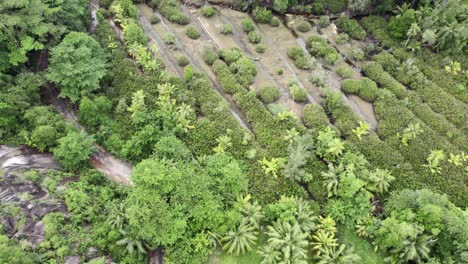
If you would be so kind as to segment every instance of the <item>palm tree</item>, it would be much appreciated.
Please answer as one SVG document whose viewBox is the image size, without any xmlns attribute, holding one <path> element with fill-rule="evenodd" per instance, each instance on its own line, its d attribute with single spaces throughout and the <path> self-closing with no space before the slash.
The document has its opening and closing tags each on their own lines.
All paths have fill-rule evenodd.
<svg viewBox="0 0 468 264">
<path fill-rule="evenodd" d="M 268 229 L 267 233 L 269 237 L 268 242 L 271 246 L 282 253 L 280 263 L 291 263 L 292 260 L 299 262 L 307 258 L 306 248 L 308 244 L 307 238 L 307 234 L 302 232 L 298 224 L 296 223 L 292 225 L 286 221 L 279 221 L 270 226 L 267 227 Z"/>
<path fill-rule="evenodd" d="M 318 229 L 322 229 L 328 232 L 335 233 L 337 229 L 336 228 L 336 223 L 334 219 L 329 216 L 324 217 L 320 216 L 319 217 L 319 223 L 317 227 Z"/>
<path fill-rule="evenodd" d="M 223 237 L 221 241 L 226 243 L 221 248 L 231 254 L 238 255 L 242 254 L 246 252 L 251 251 L 257 239 L 258 232 L 255 231 L 256 228 L 250 224 L 246 218 L 243 218 L 240 224 L 236 230 L 232 231 L 232 230 L 227 233 L 225 237 Z"/>
<path fill-rule="evenodd" d="M 273 245 L 267 243 L 263 248 L 259 251 L 258 252 L 263 259 L 262 260 L 260 263 L 261 264 L 274 264 L 279 263 L 277 262 L 281 260 L 281 252 L 276 249 Z"/>
<path fill-rule="evenodd" d="M 327 189 L 328 197 L 333 197 L 331 196 L 337 195 L 338 192 L 339 178 L 345 174 L 345 168 L 343 164 L 341 163 L 337 166 L 336 166 L 331 163 L 329 164 L 328 165 L 328 171 L 324 172 L 321 173 L 322 177 L 326 178 L 325 179 L 324 185 Z"/>
<path fill-rule="evenodd" d="M 262 211 L 262 207 L 256 202 L 253 203 L 247 202 L 241 210 L 242 213 L 247 220 L 250 224 L 257 228 L 260 226 L 260 222 L 263 218 L 264 216 Z"/>
<path fill-rule="evenodd" d="M 359 255 L 355 254 L 351 248 L 350 247 L 347 251 L 346 249 L 346 245 L 342 244 L 338 247 L 334 247 L 321 249 L 322 254 L 320 254 L 318 264 L 351 264 L 358 263 L 361 259 Z"/>
<path fill-rule="evenodd" d="M 145 254 L 146 252 L 144 248 L 144 244 L 140 239 L 129 234 L 128 232 L 121 230 L 120 232 L 125 237 L 116 242 L 117 245 L 125 246 L 125 251 L 129 253 L 127 254 L 132 254 L 136 252 L 140 254 Z"/>
<path fill-rule="evenodd" d="M 299 135 L 299 132 L 295 129 L 297 128 L 293 128 L 291 129 L 286 131 L 286 135 L 284 136 L 284 140 L 285 140 L 290 144 L 292 144 Z"/>
<path fill-rule="evenodd" d="M 309 205 L 308 201 L 305 200 L 301 198 L 296 198 L 295 201 L 295 205 L 297 209 L 296 214 L 296 219 L 302 232 L 307 233 L 311 232 L 311 231 L 315 230 L 316 226 L 317 216 L 312 215 L 314 214 Z"/>
<path fill-rule="evenodd" d="M 417 23 L 412 23 L 410 27 L 407 32 L 407 39 L 405 43 L 405 47 L 406 47 L 410 39 L 411 39 L 417 36 L 421 30 L 418 25 Z"/>
<path fill-rule="evenodd" d="M 262 168 L 266 175 L 273 175 L 276 179 L 278 175 L 280 169 L 284 167 L 285 160 L 282 158 L 272 158 L 271 161 L 269 161 L 265 158 L 258 162 L 262 165 Z"/>
<path fill-rule="evenodd" d="M 397 249 L 395 253 L 399 254 L 399 258 L 405 260 L 403 261 L 407 262 L 423 263 L 423 260 L 429 259 L 430 247 L 428 246 L 430 242 L 430 236 L 426 235 L 422 235 L 413 240 L 405 240 L 401 248 Z"/>
<path fill-rule="evenodd" d="M 319 256 L 325 248 L 330 248 L 335 247 L 339 244 L 337 244 L 337 240 L 334 236 L 334 233 L 326 231 L 322 229 L 319 229 L 315 234 L 311 236 L 313 240 L 314 241 L 310 243 L 313 245 L 312 249 L 316 251 L 316 255 Z"/>
<path fill-rule="evenodd" d="M 343 143 L 340 139 L 336 138 L 333 138 L 328 144 L 328 148 L 326 151 L 326 159 L 330 161 L 333 160 L 343 153 L 344 148 L 344 144 Z"/>
<path fill-rule="evenodd" d="M 376 169 L 375 171 L 370 173 L 369 178 L 371 182 L 371 190 L 375 190 L 379 193 L 383 193 L 387 191 L 392 181 L 396 178 L 392 176 L 388 170 L 384 169 Z"/>
<path fill-rule="evenodd" d="M 115 229 L 122 230 L 123 226 L 127 219 L 127 216 L 125 212 L 125 204 L 122 202 L 117 205 L 114 203 L 110 205 L 107 221 L 112 228 Z"/>
</svg>

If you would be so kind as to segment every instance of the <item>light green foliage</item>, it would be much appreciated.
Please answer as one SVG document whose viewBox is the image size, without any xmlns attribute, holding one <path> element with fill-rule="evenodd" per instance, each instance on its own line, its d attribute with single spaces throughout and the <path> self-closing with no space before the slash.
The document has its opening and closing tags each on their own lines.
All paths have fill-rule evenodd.
<svg viewBox="0 0 468 264">
<path fill-rule="evenodd" d="M 307 238 L 307 234 L 302 232 L 298 224 L 291 224 L 285 221 L 279 221 L 270 226 L 267 227 L 268 243 L 269 247 L 275 251 L 279 252 L 278 257 L 278 261 L 302 264 L 307 263 L 306 261 L 307 257 L 306 248 L 308 244 Z"/>
<path fill-rule="evenodd" d="M 288 6 L 288 0 L 274 0 L 273 5 L 273 9 L 278 12 L 280 13 L 284 13 L 287 10 Z"/>
<path fill-rule="evenodd" d="M 22 249 L 20 245 L 14 241 L 9 239 L 6 235 L 0 235 L 0 263 L 19 264 L 31 264 L 40 263 L 40 259 L 38 255 L 34 253 L 30 253 Z"/>
<path fill-rule="evenodd" d="M 309 37 L 306 42 L 308 51 L 314 56 L 316 56 L 324 58 L 326 63 L 329 64 L 335 64 L 340 60 L 340 56 L 337 51 L 333 47 L 329 46 L 323 38 L 314 35 L 314 36 Z"/>
<path fill-rule="evenodd" d="M 369 134 L 369 124 L 365 122 L 359 121 L 359 126 L 352 130 L 352 131 L 357 137 L 360 141 L 362 140 L 362 136 L 365 135 Z"/>
<path fill-rule="evenodd" d="M 362 49 L 358 48 L 353 48 L 351 51 L 350 57 L 354 60 L 356 61 L 360 61 L 364 59 L 365 55 Z"/>
<path fill-rule="evenodd" d="M 348 34 L 344 33 L 340 33 L 336 38 L 336 43 L 339 45 L 343 45 L 348 42 L 349 38 Z"/>
<path fill-rule="evenodd" d="M 220 28 L 220 33 L 224 34 L 222 35 L 227 35 L 232 34 L 233 29 L 232 25 L 228 24 L 222 24 Z"/>
<path fill-rule="evenodd" d="M 305 52 L 302 48 L 298 47 L 290 47 L 292 48 L 288 48 L 287 53 L 288 57 L 292 59 L 297 67 L 304 70 L 308 70 L 313 69 L 316 67 L 315 58 L 314 58 Z"/>
<path fill-rule="evenodd" d="M 308 94 L 306 90 L 300 87 L 299 87 L 298 83 L 294 81 L 289 84 L 290 93 L 293 100 L 297 102 L 302 102 L 306 101 L 308 97 L 307 96 Z"/>
<path fill-rule="evenodd" d="M 198 39 L 200 36 L 200 34 L 196 28 L 192 26 L 188 26 L 186 30 L 186 34 L 189 38 L 194 39 Z"/>
<path fill-rule="evenodd" d="M 296 28 L 297 30 L 304 33 L 309 31 L 311 30 L 311 26 L 307 21 L 303 21 L 299 23 Z"/>
<path fill-rule="evenodd" d="M 260 53 L 264 53 L 266 50 L 266 46 L 262 44 L 257 44 L 255 48 L 256 52 Z"/>
<path fill-rule="evenodd" d="M 267 104 L 275 102 L 280 96 L 280 91 L 278 87 L 272 86 L 264 86 L 259 89 L 258 94 L 263 102 Z"/>
<path fill-rule="evenodd" d="M 319 17 L 318 26 L 321 28 L 325 28 L 329 26 L 330 24 L 330 17 L 328 16 L 321 16 Z"/>
<path fill-rule="evenodd" d="M 427 160 L 427 165 L 424 166 L 428 168 L 429 168 L 431 173 L 440 173 L 442 168 L 440 163 L 445 160 L 446 156 L 444 152 L 441 150 L 431 150 L 431 151 L 426 160 Z"/>
<path fill-rule="evenodd" d="M 328 125 L 328 119 L 322 107 L 318 105 L 311 104 L 307 104 L 304 109 L 304 111 L 302 117 L 303 122 L 306 127 L 315 130 L 313 131 L 318 131 L 323 129 L 324 128 Z"/>
<path fill-rule="evenodd" d="M 139 66 L 141 66 L 145 71 L 152 72 L 157 72 L 161 67 L 160 62 L 154 58 L 153 53 L 157 52 L 158 49 L 156 45 L 152 45 L 149 49 L 146 45 L 139 44 L 141 43 L 134 42 L 134 43 L 128 46 L 127 45 L 128 54 L 134 58 Z"/>
<path fill-rule="evenodd" d="M 127 46 L 137 43 L 145 46 L 148 40 L 143 30 L 136 20 L 132 20 L 131 21 L 122 25 L 124 34 L 124 40 Z"/>
<path fill-rule="evenodd" d="M 267 24 L 270 23 L 271 20 L 273 16 L 272 15 L 271 11 L 264 7 L 256 6 L 252 12 L 253 16 L 254 16 L 256 21 L 259 23 Z"/>
<path fill-rule="evenodd" d="M 318 264 L 330 264 L 339 263 L 348 264 L 357 263 L 361 261 L 361 257 L 358 255 L 354 253 L 353 248 L 350 248 L 346 249 L 346 245 L 342 244 L 338 245 L 340 246 L 331 247 L 331 248 L 326 247 L 320 249 L 321 253 L 318 257 L 319 259 Z"/>
<path fill-rule="evenodd" d="M 262 36 L 256 31 L 252 31 L 248 33 L 248 37 L 249 41 L 250 42 L 254 44 L 256 44 L 260 43 L 260 42 L 262 38 Z"/>
<path fill-rule="evenodd" d="M 206 17 L 211 17 L 215 15 L 216 13 L 216 11 L 214 7 L 207 5 L 206 5 L 202 7 L 201 10 L 202 15 Z"/>
<path fill-rule="evenodd" d="M 212 150 L 216 153 L 225 153 L 226 150 L 232 146 L 231 139 L 232 138 L 227 135 L 223 135 L 216 139 L 216 142 L 219 144 Z"/>
<path fill-rule="evenodd" d="M 371 0 L 351 0 L 349 1 L 348 2 L 348 7 L 353 14 L 362 14 L 368 12 L 371 7 L 373 3 Z"/>
<path fill-rule="evenodd" d="M 316 149 L 316 153 L 321 157 L 328 161 L 334 161 L 343 154 L 344 146 L 343 142 L 338 138 L 336 136 L 336 132 L 329 127 L 319 132 L 319 134 L 317 137 Z"/>
<path fill-rule="evenodd" d="M 179 3 L 175 0 L 160 0 L 156 5 L 162 15 L 168 19 L 170 21 L 177 24 L 184 25 L 189 24 L 190 20 L 184 13 L 180 11 L 179 7 Z"/>
<path fill-rule="evenodd" d="M 403 131 L 403 133 L 401 137 L 401 141 L 403 145 L 408 146 L 408 142 L 415 139 L 421 134 L 423 133 L 420 123 L 414 123 L 416 124 L 410 123 Z"/>
<path fill-rule="evenodd" d="M 244 32 L 248 33 L 254 30 L 255 28 L 254 23 L 250 18 L 246 18 L 241 21 L 241 23 L 242 27 L 244 31 Z"/>
<path fill-rule="evenodd" d="M 279 27 L 280 23 L 281 25 L 281 20 L 278 18 L 274 16 L 271 20 L 270 22 L 270 26 L 275 27 Z"/>
<path fill-rule="evenodd" d="M 342 89 L 347 93 L 359 95 L 361 98 L 369 102 L 373 102 L 377 100 L 377 99 L 380 95 L 381 94 L 378 88 L 376 83 L 370 79 L 366 77 L 362 77 L 364 78 L 357 80 L 350 79 L 346 79 L 342 81 Z"/>
<path fill-rule="evenodd" d="M 60 96 L 69 98 L 73 102 L 79 101 L 82 95 L 88 94 L 99 87 L 99 82 L 106 72 L 106 57 L 98 42 L 91 37 L 84 33 L 72 32 L 65 37 L 59 45 L 51 49 L 50 55 L 50 64 L 45 75 L 47 79 L 53 82 L 60 87 Z"/>
<path fill-rule="evenodd" d="M 345 78 L 349 78 L 351 77 L 353 72 L 351 68 L 347 66 L 340 66 L 336 71 L 336 72 L 340 77 Z"/>
<path fill-rule="evenodd" d="M 203 58 L 206 64 L 211 65 L 218 59 L 219 59 L 218 55 L 211 47 L 205 46 L 203 49 Z"/>
<path fill-rule="evenodd" d="M 262 160 L 259 160 L 259 164 L 260 163 L 265 174 L 266 175 L 271 175 L 275 178 L 277 178 L 280 170 L 284 167 L 285 161 L 283 158 L 273 158 L 270 160 L 269 160 L 264 157 Z"/>
<path fill-rule="evenodd" d="M 94 141 L 93 137 L 88 136 L 81 132 L 70 131 L 66 136 L 58 140 L 58 145 L 53 151 L 54 155 L 63 166 L 68 169 L 74 170 L 78 169 L 83 166 L 83 163 L 88 160 L 90 155 L 94 149 L 93 145 Z"/>
<path fill-rule="evenodd" d="M 166 33 L 163 38 L 163 42 L 164 40 L 165 44 L 172 45 L 176 43 L 176 39 L 175 35 L 174 35 L 170 33 Z"/>
<path fill-rule="evenodd" d="M 189 63 L 190 65 L 190 62 L 188 58 L 184 56 L 181 56 L 177 58 L 177 62 L 179 66 L 184 67 L 188 65 Z"/>
</svg>

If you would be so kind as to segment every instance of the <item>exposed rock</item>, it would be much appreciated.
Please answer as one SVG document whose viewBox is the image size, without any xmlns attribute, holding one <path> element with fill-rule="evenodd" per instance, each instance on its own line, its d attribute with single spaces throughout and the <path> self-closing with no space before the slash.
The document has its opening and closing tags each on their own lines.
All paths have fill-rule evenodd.
<svg viewBox="0 0 468 264">
<path fill-rule="evenodd" d="M 70 256 L 65 259 L 65 264 L 80 264 L 81 257 L 79 256 Z"/>
<path fill-rule="evenodd" d="M 91 261 L 89 260 L 100 258 L 100 254 L 99 250 L 95 247 L 89 247 L 87 251 L 85 257 L 86 261 Z"/>
</svg>

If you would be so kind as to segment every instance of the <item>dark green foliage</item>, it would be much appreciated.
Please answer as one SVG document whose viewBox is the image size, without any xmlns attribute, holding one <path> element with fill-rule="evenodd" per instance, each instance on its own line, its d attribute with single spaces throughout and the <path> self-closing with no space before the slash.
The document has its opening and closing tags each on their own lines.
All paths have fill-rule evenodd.
<svg viewBox="0 0 468 264">
<path fill-rule="evenodd" d="M 330 24 L 330 17 L 328 16 L 320 16 L 318 23 L 318 26 L 322 28 L 328 27 Z"/>
<path fill-rule="evenodd" d="M 288 48 L 287 53 L 288 57 L 292 59 L 297 67 L 301 69 L 307 70 L 315 68 L 316 66 L 314 58 L 305 52 L 302 48 L 298 47 L 291 47 L 293 48 Z"/>
<path fill-rule="evenodd" d="M 179 9 L 179 3 L 175 0 L 161 0 L 156 4 L 161 14 L 170 21 L 181 25 L 185 25 L 189 23 L 190 19 L 184 14 Z"/>
<path fill-rule="evenodd" d="M 303 21 L 297 25 L 296 29 L 299 31 L 304 33 L 309 31 L 311 30 L 311 26 L 307 21 Z"/>
<path fill-rule="evenodd" d="M 303 88 L 301 88 L 297 82 L 293 82 L 289 84 L 290 93 L 293 100 L 297 102 L 302 102 L 307 101 L 308 97 L 306 96 L 308 95 L 307 91 Z"/>
<path fill-rule="evenodd" d="M 310 36 L 306 41 L 308 51 L 314 56 L 325 58 L 324 59 L 327 64 L 336 64 L 340 59 L 341 58 L 339 54 L 336 50 L 336 49 L 328 45 L 324 39 L 318 36 Z"/>
<path fill-rule="evenodd" d="M 253 16 L 254 16 L 256 21 L 259 23 L 267 24 L 270 23 L 271 20 L 273 16 L 272 15 L 271 11 L 263 7 L 257 6 L 256 6 L 252 12 Z"/>
<path fill-rule="evenodd" d="M 262 101 L 267 104 L 272 103 L 277 100 L 280 96 L 280 91 L 278 87 L 272 86 L 264 86 L 266 87 L 261 87 L 258 92 L 259 95 Z"/>
<path fill-rule="evenodd" d="M 262 44 L 257 44 L 255 48 L 256 52 L 260 53 L 264 53 L 266 50 L 266 46 Z"/>
<path fill-rule="evenodd" d="M 194 39 L 198 39 L 200 36 L 200 34 L 195 27 L 191 26 L 188 26 L 186 30 L 186 34 L 189 38 Z"/>
<path fill-rule="evenodd" d="M 206 17 L 211 17 L 215 15 L 216 14 L 216 10 L 215 8 L 211 6 L 206 5 L 202 7 L 201 10 L 202 15 Z"/>
<path fill-rule="evenodd" d="M 156 24 L 160 22 L 160 18 L 156 15 L 152 15 L 150 18 L 150 23 L 152 24 Z"/>
<path fill-rule="evenodd" d="M 82 95 L 85 95 L 99 88 L 99 83 L 106 73 L 106 58 L 104 52 L 96 40 L 84 33 L 72 32 L 66 36 L 59 45 L 51 49 L 50 64 L 47 70 L 46 78 L 56 84 L 60 89 L 60 96 L 69 98 L 73 102 L 79 101 Z"/>
<path fill-rule="evenodd" d="M 340 77 L 345 78 L 349 78 L 351 77 L 353 72 L 352 69 L 346 66 L 343 66 L 339 67 L 336 71 L 336 72 Z"/>
<path fill-rule="evenodd" d="M 214 73 L 217 75 L 219 84 L 223 89 L 226 92 L 230 94 L 234 94 L 243 90 L 243 88 L 236 80 L 236 79 L 229 70 L 228 66 L 224 62 L 220 60 L 215 60 L 212 66 Z"/>
<path fill-rule="evenodd" d="M 179 56 L 181 57 L 177 58 L 177 62 L 179 66 L 183 67 L 187 66 L 190 62 L 188 58 L 184 56 Z"/>
<path fill-rule="evenodd" d="M 227 35 L 232 34 L 233 29 L 232 26 L 233 25 L 228 24 L 225 24 L 221 25 L 220 31 L 223 35 Z"/>
<path fill-rule="evenodd" d="M 326 7 L 330 12 L 335 14 L 339 13 L 343 11 L 347 8 L 348 2 L 347 0 L 327 0 L 326 2 L 325 0 L 326 6 Z"/>
<path fill-rule="evenodd" d="M 323 129 L 328 126 L 328 119 L 323 109 L 320 105 L 308 104 L 307 104 L 304 109 L 302 119 L 305 126 L 310 129 L 313 129 L 314 131 L 318 131 Z"/>
<path fill-rule="evenodd" d="M 5 235 L 0 235 L 0 263 L 19 264 L 31 264 L 40 263 L 40 259 L 38 255 L 34 253 L 30 253 L 23 250 L 19 244 L 15 241 L 10 239 Z"/>
<path fill-rule="evenodd" d="M 81 123 L 91 128 L 95 128 L 99 125 L 104 123 L 107 116 L 111 113 L 112 109 L 112 102 L 107 98 L 103 96 L 100 96 L 93 99 L 87 98 L 89 97 L 85 97 L 80 101 L 79 110 L 79 119 Z"/>
<path fill-rule="evenodd" d="M 276 17 L 273 17 L 270 22 L 270 26 L 274 27 L 278 27 L 281 23 L 280 19 Z"/>
<path fill-rule="evenodd" d="M 389 30 L 390 28 L 390 33 L 394 38 L 401 39 L 406 39 L 408 30 L 410 28 L 411 24 L 415 22 L 416 20 L 416 13 L 414 9 L 408 9 L 408 10 L 403 13 L 403 14 L 399 16 L 395 16 L 391 18 L 388 24 Z"/>
<path fill-rule="evenodd" d="M 336 20 L 336 22 L 335 22 L 337 26 L 340 30 L 341 31 L 347 34 L 352 38 L 354 39 L 361 40 L 366 36 L 366 33 L 356 20 L 348 18 L 343 16 Z"/>
<path fill-rule="evenodd" d="M 84 162 L 87 161 L 94 148 L 93 144 L 95 140 L 91 137 L 86 135 L 82 132 L 70 131 L 66 136 L 58 140 L 58 146 L 53 151 L 54 155 L 63 166 L 68 169 L 74 170 L 78 169 L 83 166 Z"/>
</svg>

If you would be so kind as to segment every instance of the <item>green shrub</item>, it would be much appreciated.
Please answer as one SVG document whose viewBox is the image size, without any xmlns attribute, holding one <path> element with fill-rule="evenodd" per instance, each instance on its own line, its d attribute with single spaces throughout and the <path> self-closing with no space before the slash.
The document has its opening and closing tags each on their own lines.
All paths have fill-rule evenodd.
<svg viewBox="0 0 468 264">
<path fill-rule="evenodd" d="M 326 128 L 328 125 L 328 119 L 323 109 L 320 105 L 308 104 L 304 107 L 302 119 L 303 121 L 305 126 L 310 129 L 314 129 L 316 131 Z"/>
<path fill-rule="evenodd" d="M 310 79 L 310 81 L 318 87 L 324 87 L 325 85 L 324 81 L 322 79 L 317 76 L 311 76 Z"/>
<path fill-rule="evenodd" d="M 311 5 L 311 10 L 313 14 L 320 15 L 325 14 L 326 8 L 325 1 L 323 0 L 317 0 L 319 1 L 314 1 Z"/>
<path fill-rule="evenodd" d="M 212 17 L 216 12 L 215 8 L 214 8 L 211 6 L 206 5 L 201 8 L 201 12 L 204 17 Z"/>
<path fill-rule="evenodd" d="M 189 23 L 190 19 L 179 10 L 179 5 L 177 1 L 175 0 L 161 0 L 157 5 L 160 12 L 160 13 L 170 21 L 181 25 L 185 25 Z"/>
<path fill-rule="evenodd" d="M 254 23 L 250 18 L 246 18 L 241 21 L 241 23 L 242 27 L 244 31 L 244 32 L 248 33 L 254 30 L 255 29 L 254 24 Z"/>
<path fill-rule="evenodd" d="M 328 64 L 334 65 L 335 64 L 340 60 L 340 55 L 335 51 L 336 52 L 331 52 L 326 54 L 324 58 L 325 62 Z"/>
<path fill-rule="evenodd" d="M 350 78 L 352 75 L 352 71 L 353 73 L 352 69 L 346 66 L 342 66 L 338 68 L 336 72 L 340 77 L 345 78 Z"/>
<path fill-rule="evenodd" d="M 203 49 L 203 58 L 206 64 L 210 65 L 211 66 L 219 57 L 217 53 L 211 47 L 205 46 Z"/>
<path fill-rule="evenodd" d="M 274 27 L 278 27 L 281 23 L 280 19 L 276 17 L 273 17 L 270 22 L 270 26 Z"/>
<path fill-rule="evenodd" d="M 98 11 L 102 16 L 104 18 L 109 18 L 110 14 L 110 13 L 107 9 L 101 8 L 99 8 Z"/>
<path fill-rule="evenodd" d="M 237 48 L 231 48 L 227 49 L 223 49 L 219 51 L 219 54 L 221 58 L 223 58 L 224 61 L 226 61 L 226 63 L 230 64 L 240 59 L 243 55 L 241 51 Z"/>
<path fill-rule="evenodd" d="M 127 45 L 131 45 L 134 43 L 138 43 L 144 45 L 146 45 L 147 41 L 147 38 L 143 30 L 139 24 L 135 21 L 133 20 L 125 27 L 124 28 L 124 38 L 125 42 Z"/>
<path fill-rule="evenodd" d="M 160 22 L 160 18 L 156 15 L 152 15 L 150 18 L 150 23 L 152 24 L 156 24 Z"/>
<path fill-rule="evenodd" d="M 349 38 L 349 35 L 345 33 L 340 33 L 336 38 L 336 40 L 335 40 L 338 45 L 342 45 L 348 42 Z"/>
<path fill-rule="evenodd" d="M 281 67 L 280 69 L 277 69 L 276 73 L 278 74 L 276 75 L 281 75 L 285 72 L 284 71 Z"/>
<path fill-rule="evenodd" d="M 342 81 L 342 88 L 346 93 L 353 94 L 360 96 L 363 100 L 370 102 L 374 102 L 378 97 L 380 93 L 375 82 L 370 79 L 366 77 L 364 77 L 358 80 L 347 79 Z"/>
<path fill-rule="evenodd" d="M 359 40 L 363 40 L 366 35 L 366 34 L 365 30 L 361 27 L 357 21 L 353 19 L 349 19 L 348 17 L 340 17 L 340 18 L 336 20 L 336 24 L 339 29 L 343 32 L 348 34 L 351 38 Z"/>
<path fill-rule="evenodd" d="M 267 104 L 272 103 L 277 100 L 280 96 L 280 90 L 278 87 L 272 86 L 264 86 L 259 89 L 258 94 L 263 102 Z"/>
<path fill-rule="evenodd" d="M 330 24 L 330 20 L 329 16 L 320 16 L 320 17 L 317 24 L 318 24 L 319 27 L 324 28 L 329 26 Z"/>
<path fill-rule="evenodd" d="M 188 65 L 190 63 L 187 57 L 183 56 L 181 56 L 177 58 L 178 65 L 182 67 L 184 67 Z"/>
<path fill-rule="evenodd" d="M 327 9 L 332 13 L 336 14 L 342 12 L 347 8 L 348 2 L 347 0 L 327 0 L 326 3 Z"/>
<path fill-rule="evenodd" d="M 302 102 L 307 101 L 308 97 L 307 96 L 307 91 L 299 86 L 297 82 L 294 81 L 289 84 L 289 86 L 291 97 L 294 101 L 298 102 Z"/>
<path fill-rule="evenodd" d="M 356 61 L 360 61 L 364 59 L 365 55 L 363 50 L 359 48 L 353 48 L 351 51 L 351 58 Z"/>
<path fill-rule="evenodd" d="M 256 31 L 252 31 L 248 33 L 248 38 L 251 43 L 256 44 L 260 42 L 262 38 L 262 36 Z"/>
<path fill-rule="evenodd" d="M 171 34 L 172 33 L 167 32 L 163 38 L 164 43 L 168 45 L 172 45 L 176 43 L 176 39 L 175 35 Z"/>
<path fill-rule="evenodd" d="M 262 44 L 260 44 L 256 45 L 256 49 L 255 47 L 256 52 L 260 53 L 264 53 L 266 50 L 266 46 Z"/>
<path fill-rule="evenodd" d="M 200 34 L 195 27 L 191 26 L 189 26 L 188 28 L 187 26 L 186 34 L 189 38 L 194 39 L 198 39 L 200 36 Z"/>
<path fill-rule="evenodd" d="M 299 31 L 304 33 L 310 31 L 311 29 L 311 24 L 306 21 L 301 21 L 303 22 L 299 23 L 297 27 L 295 28 Z"/>
<path fill-rule="evenodd" d="M 287 53 L 288 57 L 292 59 L 297 67 L 301 69 L 307 70 L 315 68 L 316 64 L 315 63 L 315 59 L 308 54 L 305 53 L 302 48 L 298 47 L 291 47 L 293 48 L 288 48 Z"/>
<path fill-rule="evenodd" d="M 220 33 L 222 33 L 224 35 L 232 34 L 233 30 L 233 27 L 229 24 L 222 24 L 220 28 Z"/>
<path fill-rule="evenodd" d="M 271 11 L 266 8 L 257 6 L 253 11 L 252 13 L 258 23 L 267 24 L 271 21 L 273 16 L 272 15 Z"/>
</svg>

